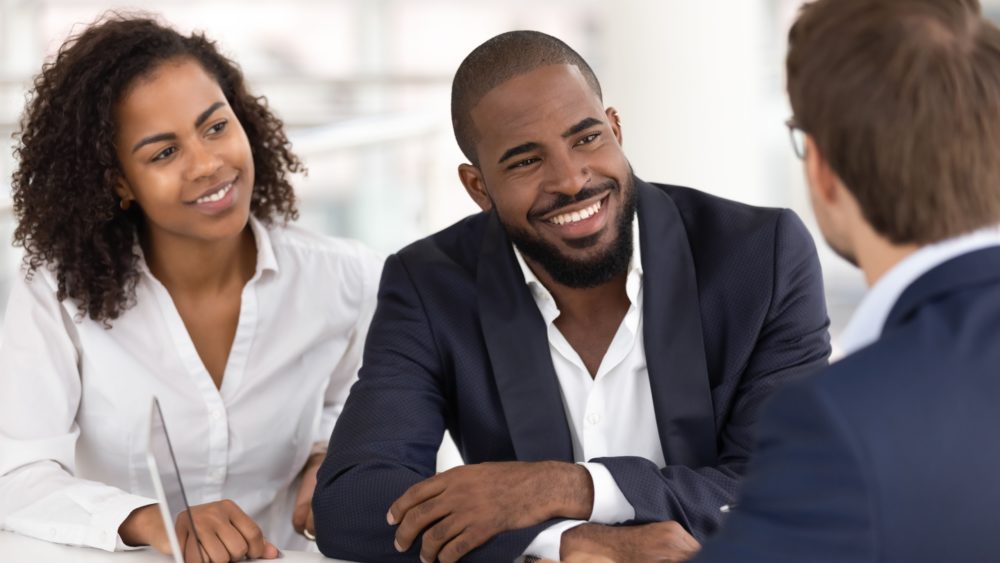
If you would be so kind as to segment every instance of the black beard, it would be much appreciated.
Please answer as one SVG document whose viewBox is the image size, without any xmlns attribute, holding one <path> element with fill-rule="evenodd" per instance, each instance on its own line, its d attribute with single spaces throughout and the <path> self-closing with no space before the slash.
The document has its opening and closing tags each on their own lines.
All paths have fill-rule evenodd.
<svg viewBox="0 0 1000 563">
<path fill-rule="evenodd" d="M 634 178 L 630 175 L 625 186 L 622 210 L 615 225 L 616 237 L 607 250 L 595 256 L 582 260 L 568 258 L 553 244 L 507 224 L 501 218 L 501 222 L 508 236 L 522 254 L 539 264 L 556 282 L 568 287 L 581 289 L 597 287 L 610 281 L 618 275 L 627 272 L 633 252 L 632 227 L 637 204 Z M 592 197 L 608 189 L 622 190 L 616 182 L 610 181 L 602 186 L 582 190 L 573 197 L 563 195 L 545 213 Z M 601 233 L 569 242 L 569 246 L 580 249 L 592 246 Z"/>
</svg>

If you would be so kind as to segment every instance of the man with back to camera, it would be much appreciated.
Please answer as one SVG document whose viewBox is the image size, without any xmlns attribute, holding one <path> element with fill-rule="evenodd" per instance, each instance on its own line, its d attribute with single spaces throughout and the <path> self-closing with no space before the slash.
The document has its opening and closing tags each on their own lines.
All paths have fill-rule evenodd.
<svg viewBox="0 0 1000 563">
<path fill-rule="evenodd" d="M 453 84 L 452 111 L 456 138 L 470 163 L 459 166 L 461 182 L 483 211 L 402 250 L 387 260 L 362 369 L 332 436 L 329 454 L 320 472 L 314 506 L 319 547 L 327 556 L 376 561 L 510 561 L 522 555 L 558 556 L 561 549 L 632 549 L 636 560 L 662 550 L 685 556 L 718 526 L 719 506 L 732 501 L 747 458 L 758 405 L 778 384 L 826 365 L 829 349 L 821 276 L 811 237 L 791 211 L 750 207 L 681 187 L 649 184 L 635 177 L 621 149 L 622 129 L 617 110 L 603 107 L 599 83 L 587 63 L 563 42 L 539 32 L 521 31 L 501 34 L 475 49 L 459 67 Z M 435 475 L 435 454 L 447 428 L 468 465 Z"/>
<path fill-rule="evenodd" d="M 722 562 L 879 561 L 889 562 L 996 561 L 1000 555 L 998 524 L 1000 452 L 996 434 L 1000 421 L 1000 155 L 1000 29 L 983 17 L 977 0 L 820 0 L 804 7 L 791 31 L 787 67 L 794 126 L 803 132 L 805 169 L 816 217 L 829 246 L 862 270 L 870 288 L 841 337 L 847 356 L 818 376 L 779 392 L 761 420 L 759 447 L 754 452 L 738 508 L 697 559 L 698 563 Z"/>
</svg>

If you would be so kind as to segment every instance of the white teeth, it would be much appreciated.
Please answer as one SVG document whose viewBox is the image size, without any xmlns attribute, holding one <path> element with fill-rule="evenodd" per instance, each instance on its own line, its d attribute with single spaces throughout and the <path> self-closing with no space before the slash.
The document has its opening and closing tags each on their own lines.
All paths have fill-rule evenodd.
<svg viewBox="0 0 1000 563">
<path fill-rule="evenodd" d="M 552 224 L 561 225 L 578 222 L 594 215 L 601 209 L 601 201 L 599 201 L 584 209 L 555 216 L 549 220 Z"/>
<path fill-rule="evenodd" d="M 232 183 L 228 183 L 217 191 L 211 194 L 199 198 L 194 202 L 197 204 L 205 203 L 216 202 L 224 198 L 232 187 Z"/>
</svg>

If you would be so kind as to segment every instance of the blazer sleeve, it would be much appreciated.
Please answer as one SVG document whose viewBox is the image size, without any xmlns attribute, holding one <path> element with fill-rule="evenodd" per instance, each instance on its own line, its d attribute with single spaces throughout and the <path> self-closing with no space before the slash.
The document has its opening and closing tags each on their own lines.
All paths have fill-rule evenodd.
<svg viewBox="0 0 1000 563">
<path fill-rule="evenodd" d="M 716 404 L 718 456 L 714 464 L 698 467 L 671 465 L 661 468 L 646 459 L 635 457 L 601 458 L 591 460 L 606 465 L 635 511 L 634 523 L 676 520 L 701 541 L 716 530 L 721 519 L 720 506 L 733 501 L 756 435 L 754 427 L 761 405 L 778 386 L 792 379 L 813 373 L 827 365 L 830 347 L 821 269 L 811 235 L 794 213 L 786 210 L 780 214 L 775 226 L 772 299 L 756 341 L 745 367 L 733 376 L 739 380 L 732 383 L 724 381 L 718 385 L 735 385 L 736 389 L 728 405 Z"/>
<path fill-rule="evenodd" d="M 411 486 L 433 475 L 436 469 L 436 455 L 444 434 L 447 407 L 442 378 L 445 372 L 423 304 L 403 262 L 398 255 L 392 255 L 385 263 L 375 312 L 367 338 L 362 367 L 332 434 L 327 456 L 319 472 L 313 505 L 318 548 L 327 557 L 361 561 L 414 562 L 419 560 L 420 539 L 404 554 L 393 549 L 395 527 L 387 524 L 386 515 L 391 504 Z M 466 556 L 466 561 L 513 561 L 538 533 L 553 522 L 546 522 L 533 527 L 501 534 Z"/>
<path fill-rule="evenodd" d="M 871 479 L 862 468 L 870 466 L 842 414 L 832 406 L 827 396 L 813 386 L 795 385 L 780 392 L 761 421 L 759 445 L 749 466 L 747 476 L 738 506 L 730 515 L 721 531 L 706 544 L 695 563 L 708 563 L 738 561 L 750 563 L 774 563 L 868 561 L 878 561 L 870 499 Z"/>
</svg>

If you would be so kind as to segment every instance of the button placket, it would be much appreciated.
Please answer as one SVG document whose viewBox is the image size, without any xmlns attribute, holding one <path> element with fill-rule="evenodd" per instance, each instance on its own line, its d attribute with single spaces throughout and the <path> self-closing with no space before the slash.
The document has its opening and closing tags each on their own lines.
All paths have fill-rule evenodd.
<svg viewBox="0 0 1000 563">
<path fill-rule="evenodd" d="M 603 394 L 603 385 L 596 380 L 588 393 L 584 418 L 583 447 L 586 460 L 605 456 L 607 452 L 607 445 L 604 433 L 605 405 Z"/>
<path fill-rule="evenodd" d="M 223 486 L 227 473 L 228 451 L 228 417 L 220 396 L 216 394 L 208 402 L 209 415 L 208 464 L 208 470 L 204 495 L 204 501 L 222 500 L 223 496 Z"/>
</svg>

